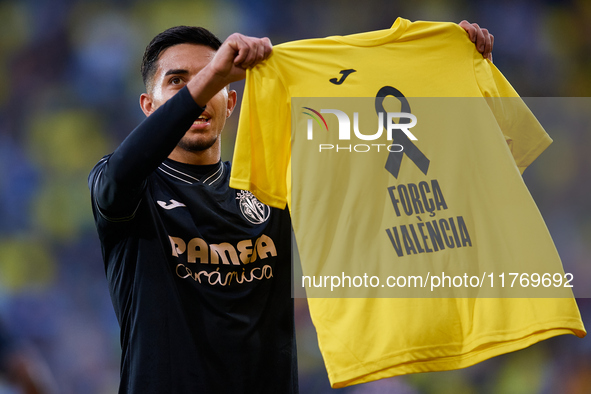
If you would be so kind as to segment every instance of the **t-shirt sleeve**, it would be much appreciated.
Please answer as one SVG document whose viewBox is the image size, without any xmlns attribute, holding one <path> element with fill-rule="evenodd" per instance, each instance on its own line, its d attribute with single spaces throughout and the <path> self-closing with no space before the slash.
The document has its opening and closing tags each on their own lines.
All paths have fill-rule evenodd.
<svg viewBox="0 0 591 394">
<path fill-rule="evenodd" d="M 262 202 L 268 205 L 282 209 L 286 206 L 288 194 L 290 153 L 291 121 L 289 96 L 279 74 L 271 63 L 267 62 L 247 71 L 245 90 L 240 115 L 230 183 L 231 188 L 249 190 Z"/>
<path fill-rule="evenodd" d="M 494 64 L 484 59 L 480 56 L 475 56 L 474 63 L 475 76 L 482 93 L 486 99 L 502 131 L 517 166 L 521 173 L 551 144 L 552 140 L 531 111 L 508 81 Z"/>
</svg>

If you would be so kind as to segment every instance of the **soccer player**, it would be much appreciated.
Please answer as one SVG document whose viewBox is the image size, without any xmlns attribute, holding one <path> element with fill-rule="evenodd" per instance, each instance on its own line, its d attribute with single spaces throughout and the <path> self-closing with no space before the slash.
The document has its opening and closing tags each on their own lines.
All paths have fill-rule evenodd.
<svg viewBox="0 0 591 394">
<path fill-rule="evenodd" d="M 236 92 L 229 89 L 228 84 L 244 78 L 246 70 L 270 56 L 272 48 L 269 40 L 233 34 L 222 44 L 213 34 L 203 28 L 178 26 L 157 35 L 146 48 L 142 64 L 142 76 L 147 90 L 140 98 L 141 108 L 147 117 L 112 154 L 101 159 L 89 175 L 93 210 L 101 245 L 111 298 L 121 329 L 122 356 L 120 393 L 298 393 L 293 307 L 291 292 L 291 231 L 288 213 L 262 204 L 249 192 L 229 189 L 230 163 L 220 161 L 220 134 L 236 103 Z M 462 25 L 485 56 L 490 56 L 493 39 L 487 31 L 464 21 Z"/>
</svg>

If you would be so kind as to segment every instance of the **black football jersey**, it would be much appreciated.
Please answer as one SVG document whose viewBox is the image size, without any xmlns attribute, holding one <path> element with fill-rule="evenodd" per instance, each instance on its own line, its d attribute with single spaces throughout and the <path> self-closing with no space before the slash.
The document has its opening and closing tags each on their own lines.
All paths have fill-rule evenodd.
<svg viewBox="0 0 591 394">
<path fill-rule="evenodd" d="M 94 167 L 89 178 L 94 216 L 100 240 L 111 297 L 121 329 L 121 393 L 297 393 L 297 373 L 293 302 L 291 295 L 291 229 L 288 211 L 268 207 L 260 202 L 249 192 L 229 188 L 230 163 L 222 162 L 208 166 L 193 166 L 162 158 L 167 144 L 150 137 L 150 131 L 160 125 L 173 123 L 182 127 L 180 118 L 195 119 L 195 109 L 183 113 L 183 108 L 191 108 L 190 97 L 186 89 L 170 99 L 163 111 L 169 117 L 149 116 L 150 123 L 140 125 L 112 155 L 106 156 Z M 150 160 L 133 160 L 137 151 L 159 152 L 149 156 Z"/>
</svg>

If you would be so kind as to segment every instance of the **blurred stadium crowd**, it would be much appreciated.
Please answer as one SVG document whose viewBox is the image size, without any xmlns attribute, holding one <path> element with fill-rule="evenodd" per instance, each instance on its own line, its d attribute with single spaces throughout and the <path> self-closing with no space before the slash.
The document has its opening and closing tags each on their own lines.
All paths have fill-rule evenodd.
<svg viewBox="0 0 591 394">
<path fill-rule="evenodd" d="M 525 179 L 546 220 L 567 269 L 575 272 L 575 281 L 587 285 L 591 276 L 591 181 L 591 154 L 591 117 L 581 115 L 591 110 L 591 61 L 591 1 L 523 0 L 506 1 L 428 0 L 409 2 L 366 0 L 293 1 L 253 0 L 194 1 L 112 0 L 4 0 L 0 2 L 0 317 L 18 341 L 34 346 L 49 365 L 62 394 L 104 394 L 117 392 L 119 376 L 119 329 L 109 298 L 99 245 L 93 223 L 86 178 L 91 168 L 103 155 L 109 153 L 144 118 L 137 101 L 143 89 L 138 68 L 144 48 L 155 34 L 175 24 L 202 25 L 223 39 L 232 32 L 269 36 L 274 44 L 291 40 L 388 28 L 399 15 L 412 20 L 460 21 L 464 18 L 486 27 L 495 35 L 494 62 L 523 97 L 572 97 L 580 108 L 578 122 L 561 123 L 559 117 L 548 131 L 556 142 L 526 171 Z M 520 352 L 502 356 L 463 370 L 405 376 L 335 391 L 346 393 L 591 393 L 591 339 L 568 336 L 551 339 Z M 296 300 L 301 393 L 331 393 L 304 300 Z M 234 113 L 224 137 L 222 159 L 230 160 L 238 115 Z M 578 300 L 588 330 L 591 326 L 591 299 Z M 0 394 L 20 392 L 0 377 Z M 241 95 L 242 84 L 234 86 Z"/>
</svg>

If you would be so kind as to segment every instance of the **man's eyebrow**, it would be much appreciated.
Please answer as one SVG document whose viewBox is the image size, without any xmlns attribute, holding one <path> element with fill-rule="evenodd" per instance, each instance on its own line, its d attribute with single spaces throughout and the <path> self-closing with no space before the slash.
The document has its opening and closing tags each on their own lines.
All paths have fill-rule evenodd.
<svg viewBox="0 0 591 394">
<path fill-rule="evenodd" d="M 164 75 L 165 76 L 176 74 L 187 74 L 189 73 L 188 70 L 182 69 L 171 69 L 167 71 L 166 72 Z"/>
</svg>

